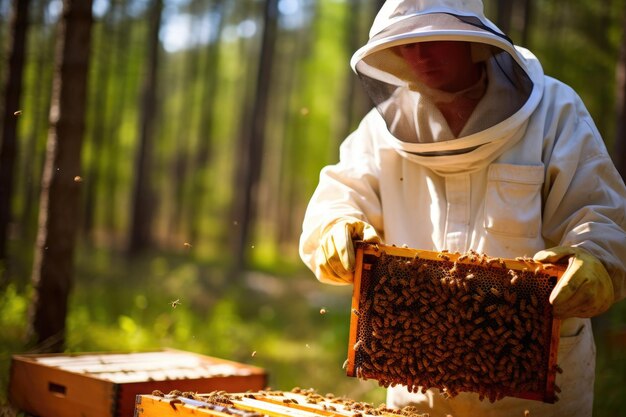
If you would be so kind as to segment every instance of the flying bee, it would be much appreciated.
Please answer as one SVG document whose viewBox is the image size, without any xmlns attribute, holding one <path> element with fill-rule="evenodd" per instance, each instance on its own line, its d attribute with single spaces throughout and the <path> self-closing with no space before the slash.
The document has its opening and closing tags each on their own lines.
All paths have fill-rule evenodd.
<svg viewBox="0 0 626 417">
<path fill-rule="evenodd" d="M 170 303 L 170 304 L 172 308 L 176 308 L 177 306 L 181 304 L 180 299 L 177 299 L 171 302 Z"/>
</svg>

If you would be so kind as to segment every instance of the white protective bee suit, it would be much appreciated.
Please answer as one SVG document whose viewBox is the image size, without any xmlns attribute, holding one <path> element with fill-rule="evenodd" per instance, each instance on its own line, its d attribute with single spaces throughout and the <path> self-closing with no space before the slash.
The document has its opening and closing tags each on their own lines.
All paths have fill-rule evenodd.
<svg viewBox="0 0 626 417">
<path fill-rule="evenodd" d="M 602 139 L 580 98 L 570 87 L 545 75 L 535 55 L 513 44 L 484 14 L 481 0 L 387 0 L 373 23 L 369 42 L 355 53 L 351 62 L 376 106 L 341 146 L 339 163 L 324 168 L 305 216 L 300 245 L 301 258 L 323 282 L 315 255 L 323 231 L 340 217 L 358 218 L 373 226 L 385 243 L 430 250 L 475 251 L 495 257 L 512 258 L 531 255 L 550 246 L 565 245 L 582 247 L 602 261 L 611 278 L 616 302 L 626 296 L 626 189 L 607 152 Z M 595 347 L 589 319 L 570 318 L 563 321 L 557 362 L 564 371 L 556 380 L 562 391 L 556 405 L 508 397 L 496 402 L 480 401 L 477 394 L 463 393 L 447 401 L 435 389 L 423 394 L 410 394 L 403 386 L 388 389 L 388 405 L 398 408 L 412 403 L 433 416 L 522 416 L 525 409 L 533 416 L 591 416 L 595 365 Z M 472 41 L 474 60 L 483 63 L 484 75 L 473 90 L 480 89 L 485 93 L 458 136 L 453 135 L 434 103 L 450 99 L 412 81 L 404 62 L 391 48 L 401 44 L 438 40 Z"/>
</svg>

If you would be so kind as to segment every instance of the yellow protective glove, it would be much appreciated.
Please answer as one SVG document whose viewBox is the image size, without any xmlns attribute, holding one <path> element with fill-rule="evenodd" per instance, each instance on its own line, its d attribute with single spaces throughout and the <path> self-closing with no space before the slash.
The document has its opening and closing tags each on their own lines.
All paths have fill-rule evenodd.
<svg viewBox="0 0 626 417">
<path fill-rule="evenodd" d="M 554 263 L 563 262 L 568 258 L 568 266 L 551 293 L 549 300 L 553 307 L 555 316 L 562 319 L 573 317 L 587 318 L 599 315 L 609 309 L 614 301 L 614 291 L 611 279 L 603 264 L 595 257 L 582 248 L 562 246 L 540 251 L 534 256 L 534 260 L 540 262 Z"/>
<path fill-rule="evenodd" d="M 340 219 L 334 223 L 324 231 L 321 237 L 319 246 L 315 253 L 315 257 L 318 270 L 318 278 L 320 281 L 331 282 L 342 284 L 347 284 L 352 283 L 354 279 L 355 261 L 355 250 L 353 240 L 360 240 L 373 243 L 380 243 L 381 240 L 373 226 L 356 218 L 349 217 Z"/>
</svg>

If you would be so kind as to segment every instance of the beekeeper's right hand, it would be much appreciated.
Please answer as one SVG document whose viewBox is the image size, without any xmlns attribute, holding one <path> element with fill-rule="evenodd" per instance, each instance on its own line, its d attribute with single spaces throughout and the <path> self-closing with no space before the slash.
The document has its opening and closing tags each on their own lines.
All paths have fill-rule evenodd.
<svg viewBox="0 0 626 417">
<path fill-rule="evenodd" d="M 360 240 L 372 243 L 381 243 L 381 240 L 373 226 L 356 218 L 350 217 L 346 217 L 335 222 L 325 229 L 320 240 L 320 244 L 315 253 L 315 258 L 318 270 L 318 279 L 321 281 L 331 282 L 339 284 L 347 284 L 352 283 L 354 279 L 355 261 L 355 251 L 353 241 Z"/>
</svg>

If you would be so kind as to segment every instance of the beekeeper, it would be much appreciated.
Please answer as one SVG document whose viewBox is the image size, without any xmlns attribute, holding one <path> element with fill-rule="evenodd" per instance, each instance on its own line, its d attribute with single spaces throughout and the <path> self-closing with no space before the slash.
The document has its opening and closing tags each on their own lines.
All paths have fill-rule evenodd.
<svg viewBox="0 0 626 417">
<path fill-rule="evenodd" d="M 508 397 L 494 403 L 479 401 L 477 393 L 462 393 L 448 401 L 434 389 L 422 394 L 411 394 L 402 386 L 388 389 L 388 405 L 396 408 L 414 403 L 433 416 L 522 416 L 527 409 L 531 416 L 592 416 L 595 351 L 590 318 L 602 313 L 626 295 L 626 187 L 611 161 L 601 137 L 580 98 L 570 87 L 545 75 L 535 55 L 516 45 L 483 15 L 483 6 L 480 0 L 387 0 L 372 25 L 369 42 L 355 53 L 350 63 L 376 106 L 341 146 L 339 162 L 321 170 L 320 181 L 305 214 L 299 254 L 321 282 L 346 285 L 353 281 L 355 239 L 437 251 L 446 250 L 463 253 L 472 250 L 494 257 L 532 256 L 540 262 L 569 262 L 567 270 L 549 298 L 562 322 L 558 361 L 564 372 L 556 377 L 562 391 L 556 405 Z"/>
</svg>

